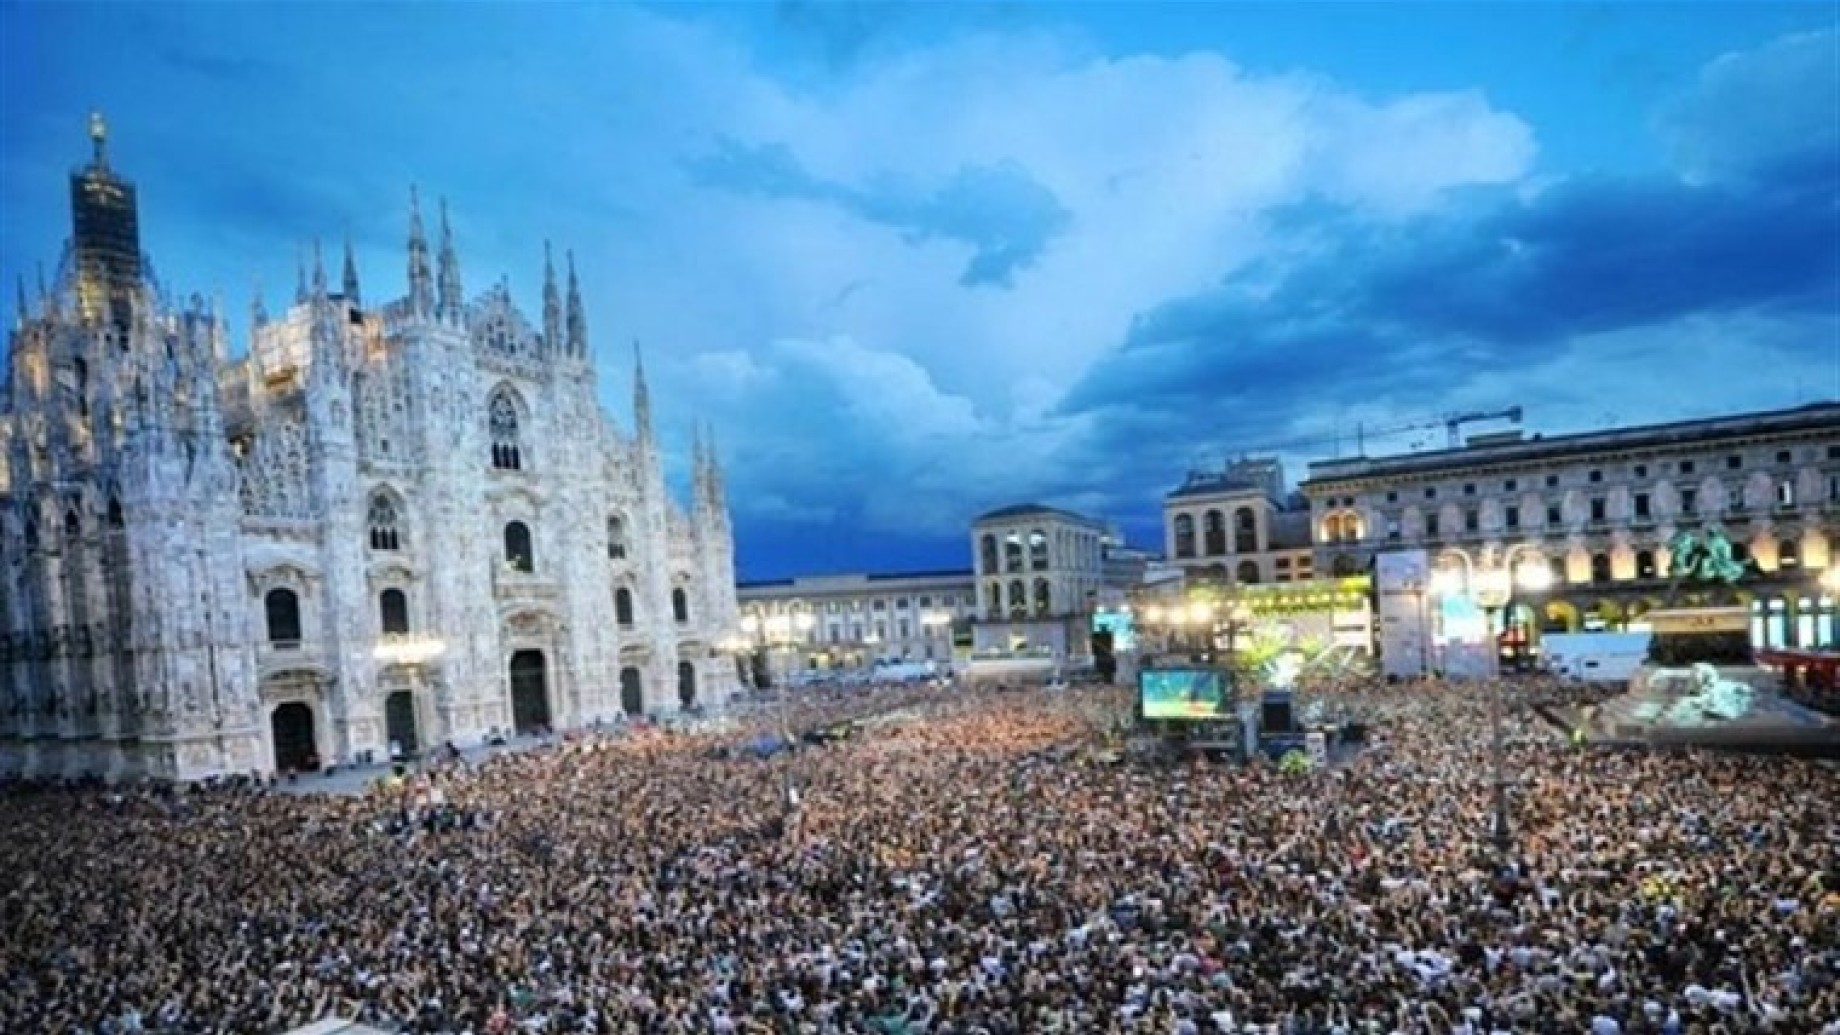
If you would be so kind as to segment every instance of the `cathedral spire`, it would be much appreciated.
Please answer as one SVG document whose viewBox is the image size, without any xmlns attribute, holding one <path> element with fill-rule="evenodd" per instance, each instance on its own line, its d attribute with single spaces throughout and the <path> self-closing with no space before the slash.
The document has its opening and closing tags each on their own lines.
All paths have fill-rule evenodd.
<svg viewBox="0 0 1840 1035">
<path fill-rule="evenodd" d="M 707 431 L 705 438 L 705 445 L 707 490 L 711 509 L 718 512 L 725 509 L 725 491 L 723 471 L 713 423 L 706 423 Z"/>
<path fill-rule="evenodd" d="M 252 331 L 266 325 L 268 321 L 268 316 L 265 306 L 259 278 L 253 284 L 251 311 Z"/>
<path fill-rule="evenodd" d="M 296 265 L 296 281 L 295 304 L 304 304 L 309 297 L 308 282 L 304 254 L 303 250 L 297 244 Z"/>
<path fill-rule="evenodd" d="M 567 333 L 569 351 L 572 356 L 583 357 L 587 355 L 587 333 L 584 310 L 580 294 L 572 250 L 567 253 L 568 279 L 567 321 Z"/>
<path fill-rule="evenodd" d="M 633 409 L 636 434 L 641 441 L 648 442 L 652 439 L 651 410 L 649 391 L 646 380 L 641 349 L 636 339 L 634 345 L 635 372 L 634 377 L 634 396 Z"/>
<path fill-rule="evenodd" d="M 312 298 L 316 301 L 325 299 L 327 295 L 327 281 L 322 259 L 321 241 L 316 237 L 313 242 L 312 249 L 313 260 L 312 265 L 311 284 Z"/>
<path fill-rule="evenodd" d="M 106 155 L 107 125 L 101 113 L 93 110 L 89 115 L 88 128 L 93 147 L 93 164 L 98 170 L 107 168 Z"/>
<path fill-rule="evenodd" d="M 17 298 L 16 303 L 17 307 L 16 316 L 17 326 L 23 327 L 29 317 L 29 312 L 24 278 L 22 273 L 17 276 Z"/>
<path fill-rule="evenodd" d="M 455 322 L 459 321 L 463 304 L 460 268 L 453 240 L 446 199 L 442 198 L 440 202 L 440 228 L 441 238 L 438 258 L 439 268 L 439 312 L 442 317 Z"/>
<path fill-rule="evenodd" d="M 428 249 L 421 216 L 417 189 L 411 185 L 411 207 L 408 252 L 409 299 L 412 311 L 418 315 L 427 315 L 433 308 L 433 287 L 429 264 Z"/>
<path fill-rule="evenodd" d="M 362 308 L 360 285 L 349 230 L 346 231 L 344 242 L 343 271 L 342 278 L 342 291 L 348 303 L 354 308 Z"/>
<path fill-rule="evenodd" d="M 544 344 L 551 355 L 561 355 L 565 344 L 562 338 L 562 308 L 555 275 L 550 242 L 546 240 L 544 244 L 543 325 Z"/>
</svg>

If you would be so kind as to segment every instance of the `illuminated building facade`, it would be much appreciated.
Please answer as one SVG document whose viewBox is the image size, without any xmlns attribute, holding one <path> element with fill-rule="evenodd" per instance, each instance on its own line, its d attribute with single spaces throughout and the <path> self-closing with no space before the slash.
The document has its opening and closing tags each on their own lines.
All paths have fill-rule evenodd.
<svg viewBox="0 0 1840 1035">
<path fill-rule="evenodd" d="M 1163 506 L 1166 558 L 1182 569 L 1189 580 L 1225 586 L 1307 582 L 1315 578 L 1315 561 L 1308 513 L 1287 503 L 1282 469 L 1275 459 L 1233 461 L 1221 472 L 1192 472 L 1184 484 L 1165 496 Z"/>
<path fill-rule="evenodd" d="M 954 637 L 975 613 L 975 584 L 970 570 L 952 571 L 824 575 L 742 583 L 736 590 L 740 616 L 738 650 L 755 658 L 754 671 L 780 683 L 794 673 L 857 669 L 881 661 L 950 663 L 954 657 Z"/>
<path fill-rule="evenodd" d="M 570 727 L 627 714 L 720 703 L 734 687 L 734 667 L 715 648 L 736 625 L 732 545 L 722 473 L 710 450 L 698 446 L 687 507 L 666 491 L 642 368 L 637 369 L 630 434 L 601 410 L 585 315 L 571 261 L 564 289 L 546 255 L 540 325 L 527 319 L 501 284 L 467 300 L 445 211 L 433 250 L 411 195 L 405 297 L 366 305 L 349 248 L 338 285 L 329 285 L 317 251 L 287 310 L 271 318 L 258 297 L 243 358 L 230 358 L 227 320 L 195 296 L 182 306 L 166 301 L 139 258 L 135 193 L 105 167 L 98 124 L 96 161 L 73 181 L 76 241 L 54 285 L 21 310 L 0 405 L 0 770 L 191 779 L 222 773 L 296 769 L 501 733 Z"/>
<path fill-rule="evenodd" d="M 1840 555 L 1840 406 L 1823 403 L 1789 409 L 1567 435 L 1524 437 L 1517 432 L 1476 437 L 1462 447 L 1387 457 L 1339 459 L 1314 463 L 1301 489 L 1309 501 L 1319 570 L 1365 570 L 1375 554 L 1423 549 L 1434 568 L 1458 559 L 1512 558 L 1549 566 L 1551 588 L 1510 605 L 1509 636 L 1537 634 L 1537 630 L 1622 629 L 1669 598 L 1670 543 L 1677 533 L 1722 529 L 1754 572 L 1733 588 L 1681 587 L 1677 603 L 1743 603 L 1753 614 L 1753 638 L 1758 646 L 1822 646 L 1836 643 L 1835 603 L 1818 578 Z"/>
<path fill-rule="evenodd" d="M 978 653 L 1039 652 L 1064 661 L 1090 655 L 1090 620 L 1106 578 L 1105 554 L 1109 531 L 1103 523 L 1069 511 L 1039 504 L 1024 504 L 997 509 L 977 517 L 971 529 L 974 572 L 979 594 L 978 619 L 974 627 L 974 648 Z"/>
</svg>

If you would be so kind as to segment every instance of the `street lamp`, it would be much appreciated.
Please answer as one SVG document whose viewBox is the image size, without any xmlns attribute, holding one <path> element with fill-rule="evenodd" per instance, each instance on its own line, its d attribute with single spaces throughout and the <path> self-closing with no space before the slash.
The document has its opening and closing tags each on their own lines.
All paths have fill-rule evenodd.
<svg viewBox="0 0 1840 1035">
<path fill-rule="evenodd" d="M 1486 637 L 1492 658 L 1490 674 L 1500 677 L 1500 650 L 1495 631 L 1495 620 L 1512 599 L 1517 584 L 1534 593 L 1551 586 L 1551 568 L 1536 562 L 1515 566 L 1516 555 L 1522 552 L 1538 553 L 1526 547 L 1515 547 L 1498 557 L 1485 556 L 1484 562 L 1476 565 L 1464 551 L 1453 551 L 1448 555 L 1461 561 L 1461 572 L 1445 568 L 1433 573 L 1433 586 L 1442 596 L 1464 593 L 1484 612 Z M 1490 689 L 1492 800 L 1492 841 L 1499 852 L 1505 854 L 1513 845 L 1507 788 L 1504 705 L 1505 687 L 1497 685 Z"/>
</svg>

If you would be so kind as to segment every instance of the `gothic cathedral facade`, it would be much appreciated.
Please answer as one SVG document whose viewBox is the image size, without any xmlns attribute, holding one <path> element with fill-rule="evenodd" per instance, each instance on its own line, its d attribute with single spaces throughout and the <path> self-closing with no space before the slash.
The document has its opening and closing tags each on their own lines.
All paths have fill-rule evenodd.
<svg viewBox="0 0 1840 1035">
<path fill-rule="evenodd" d="M 667 493 L 642 366 L 636 365 L 630 434 L 603 412 L 572 257 L 561 286 L 546 247 L 540 327 L 520 313 L 503 282 L 467 301 L 444 206 L 433 249 L 411 192 L 405 298 L 366 305 L 348 246 L 339 284 L 331 286 L 316 251 L 284 314 L 254 305 L 247 354 L 231 359 L 224 317 L 197 297 L 178 305 L 163 296 L 140 251 L 135 187 L 108 167 L 101 120 L 92 119 L 93 160 L 71 176 L 74 234 L 54 282 L 29 306 L 23 284 L 0 411 L 0 773 L 86 775 L 191 780 L 218 774 L 298 770 L 429 747 L 721 705 L 737 685 L 734 664 L 717 652 L 736 623 L 732 540 L 721 468 L 699 433 L 687 508 Z"/>
</svg>

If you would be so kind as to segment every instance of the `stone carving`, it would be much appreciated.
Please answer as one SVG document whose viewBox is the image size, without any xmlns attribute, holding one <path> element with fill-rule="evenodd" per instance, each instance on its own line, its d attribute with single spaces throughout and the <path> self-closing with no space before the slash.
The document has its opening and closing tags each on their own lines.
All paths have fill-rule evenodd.
<svg viewBox="0 0 1840 1035">
<path fill-rule="evenodd" d="M 258 432 L 252 445 L 238 461 L 241 484 L 239 494 L 248 515 L 288 520 L 308 520 L 315 517 L 308 480 L 308 435 L 304 425 L 297 420 L 287 420 Z"/>
</svg>

